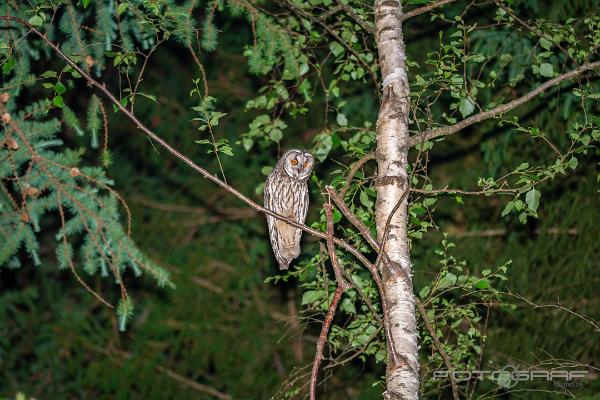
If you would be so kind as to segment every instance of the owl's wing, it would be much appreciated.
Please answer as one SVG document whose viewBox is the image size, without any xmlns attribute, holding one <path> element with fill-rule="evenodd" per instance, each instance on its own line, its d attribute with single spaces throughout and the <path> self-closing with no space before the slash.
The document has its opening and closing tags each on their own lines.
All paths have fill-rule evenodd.
<svg viewBox="0 0 600 400">
<path fill-rule="evenodd" d="M 264 207 L 277 213 L 281 213 L 279 203 L 274 199 L 277 191 L 275 180 L 270 174 L 265 183 L 264 192 Z M 266 216 L 268 225 L 269 236 L 273 252 L 277 260 L 281 263 L 281 256 L 280 241 L 278 236 L 277 219 L 269 215 Z"/>
<path fill-rule="evenodd" d="M 298 206 L 298 210 L 297 221 L 303 224 L 305 223 L 309 205 L 309 198 L 308 185 L 304 184 L 302 187 Z"/>
<path fill-rule="evenodd" d="M 297 209 L 297 214 L 295 220 L 300 223 L 304 224 L 306 219 L 307 214 L 309 205 L 309 200 L 308 185 L 302 185 L 302 186 L 298 200 Z M 298 249 L 298 253 L 300 250 L 300 242 L 303 230 L 295 228 L 294 233 L 294 242 L 297 243 Z"/>
</svg>

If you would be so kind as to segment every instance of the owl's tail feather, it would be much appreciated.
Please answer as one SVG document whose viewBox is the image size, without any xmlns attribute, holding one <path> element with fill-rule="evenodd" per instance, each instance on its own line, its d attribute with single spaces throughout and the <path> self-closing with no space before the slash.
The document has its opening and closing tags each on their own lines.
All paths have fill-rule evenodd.
<svg viewBox="0 0 600 400">
<path fill-rule="evenodd" d="M 289 267 L 289 263 L 290 265 L 291 260 L 283 259 L 285 260 L 281 260 L 279 263 L 280 270 L 287 270 Z"/>
</svg>

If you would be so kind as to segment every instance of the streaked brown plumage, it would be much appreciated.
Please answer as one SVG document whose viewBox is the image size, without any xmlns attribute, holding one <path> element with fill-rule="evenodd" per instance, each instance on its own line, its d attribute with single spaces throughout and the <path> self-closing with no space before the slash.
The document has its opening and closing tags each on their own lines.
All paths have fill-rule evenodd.
<svg viewBox="0 0 600 400">
<path fill-rule="evenodd" d="M 307 181 L 311 173 L 314 163 L 314 158 L 309 152 L 294 149 L 288 151 L 282 156 L 273 170 L 266 180 L 264 192 L 264 204 L 266 208 L 300 223 L 304 223 L 308 209 L 309 203 L 308 186 Z M 300 242 L 302 231 L 282 221 L 267 215 L 270 240 L 274 254 L 282 270 L 287 269 L 291 261 L 300 255 Z"/>
</svg>

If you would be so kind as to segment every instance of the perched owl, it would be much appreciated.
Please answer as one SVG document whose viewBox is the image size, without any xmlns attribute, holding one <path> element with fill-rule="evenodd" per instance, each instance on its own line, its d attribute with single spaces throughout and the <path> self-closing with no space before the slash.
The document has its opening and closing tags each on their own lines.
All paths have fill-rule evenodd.
<svg viewBox="0 0 600 400">
<path fill-rule="evenodd" d="M 309 205 L 309 198 L 307 181 L 311 173 L 314 162 L 314 157 L 306 151 L 293 149 L 286 152 L 280 159 L 266 181 L 264 191 L 264 207 L 299 223 L 304 223 Z M 300 255 L 300 242 L 302 231 L 274 217 L 267 215 L 267 219 L 270 239 L 274 254 L 282 270 L 287 269 L 291 261 Z"/>
</svg>

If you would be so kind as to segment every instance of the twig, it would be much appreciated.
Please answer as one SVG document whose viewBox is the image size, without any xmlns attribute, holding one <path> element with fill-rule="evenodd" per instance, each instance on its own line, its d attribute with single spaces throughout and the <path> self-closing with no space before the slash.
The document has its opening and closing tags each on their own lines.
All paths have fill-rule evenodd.
<svg viewBox="0 0 600 400">
<path fill-rule="evenodd" d="M 331 261 L 335 276 L 336 281 L 338 285 L 347 288 L 348 284 L 344 280 L 342 276 L 342 269 L 339 264 L 337 258 L 335 251 L 334 240 L 333 242 L 334 232 L 333 211 L 333 207 L 329 202 L 324 205 L 327 222 L 327 233 L 326 242 L 329 255 Z"/>
<path fill-rule="evenodd" d="M 0 16 L 0 20 L 13 21 L 23 25 L 27 27 L 45 42 L 64 60 L 93 86 L 99 90 L 146 135 L 165 149 L 174 156 L 194 170 L 222 188 L 229 192 L 252 208 L 258 211 L 283 221 L 290 225 L 300 229 L 316 237 L 323 239 L 327 238 L 325 234 L 274 212 L 261 206 L 231 186 L 227 184 L 180 152 L 144 125 L 136 116 L 123 106 L 115 96 L 107 89 L 105 84 L 101 84 L 86 73 L 73 61 L 61 51 L 59 47 L 27 21 L 13 16 Z M 370 270 L 372 266 L 368 259 L 358 250 L 343 240 L 334 237 L 333 242 L 337 245 L 342 247 L 348 251 Z"/>
<path fill-rule="evenodd" d="M 449 232 L 449 235 L 462 238 L 469 237 L 495 237 L 504 236 L 512 232 L 506 229 L 487 229 L 489 230 L 473 231 L 465 231 Z M 535 229 L 533 234 L 540 235 L 559 235 L 578 236 L 578 230 L 574 228 L 567 229 L 563 229 L 555 227 L 554 228 L 542 229 Z"/>
<path fill-rule="evenodd" d="M 412 188 L 411 187 L 410 191 L 416 193 L 431 195 L 444 194 L 451 194 L 474 195 L 487 195 L 496 193 L 499 194 L 507 194 L 518 193 L 520 189 L 512 189 L 508 188 L 504 189 L 484 189 L 480 191 L 469 191 L 458 189 L 430 189 L 432 190 Z"/>
<path fill-rule="evenodd" d="M 552 36 L 541 31 L 531 26 L 527 23 L 521 19 L 509 8 L 505 6 L 502 2 L 503 1 L 493 0 L 496 5 L 501 8 L 512 18 L 525 28 L 537 36 L 545 39 L 549 41 L 558 47 L 569 59 L 575 63 L 578 63 L 569 52 L 563 47 L 558 43 L 554 41 Z"/>
<path fill-rule="evenodd" d="M 421 301 L 417 297 L 416 301 L 416 305 L 423 319 L 426 328 L 432 338 L 434 344 L 441 356 L 445 364 L 448 371 L 455 371 L 450 360 L 436 334 L 427 315 L 427 313 Z M 450 373 L 449 376 L 452 389 L 453 399 L 456 400 L 460 400 L 457 384 L 453 373 Z"/>
<path fill-rule="evenodd" d="M 344 179 L 345 184 L 340 191 L 340 197 L 343 199 L 346 193 L 350 186 L 352 180 L 357 172 L 363 165 L 369 161 L 377 159 L 376 158 L 374 153 L 369 153 L 362 158 L 355 162 Z"/>
<path fill-rule="evenodd" d="M 329 329 L 340 299 L 348 285 L 342 276 L 342 270 L 339 264 L 335 253 L 335 249 L 333 241 L 333 233 L 334 229 L 332 204 L 326 203 L 324 206 L 327 224 L 327 246 L 330 259 L 335 275 L 337 286 L 331 303 L 329 306 L 327 314 L 322 326 L 317 345 L 316 352 L 312 367 L 310 386 L 310 400 L 316 400 L 316 388 L 319 368 L 323 355 L 323 351 Z"/>
<path fill-rule="evenodd" d="M 409 138 L 409 146 L 411 147 L 441 136 L 445 136 L 453 134 L 469 126 L 510 111 L 531 100 L 548 89 L 559 84 L 564 81 L 569 80 L 580 75 L 589 70 L 600 68 L 600 61 L 589 63 L 585 63 L 581 65 L 576 69 L 560 75 L 547 81 L 525 95 L 487 111 L 472 116 L 452 125 L 437 128 L 429 130 Z"/>
<path fill-rule="evenodd" d="M 376 75 L 372 69 L 360 56 L 353 47 L 348 44 L 346 40 L 343 39 L 338 35 L 324 22 L 308 13 L 294 3 L 288 0 L 279 0 L 282 1 L 298 13 L 323 27 L 335 40 L 346 48 L 366 70 L 369 74 L 373 82 L 375 88 L 379 95 L 379 89 L 380 85 Z"/>
<path fill-rule="evenodd" d="M 157 365 L 156 370 L 176 381 L 192 388 L 195 390 L 209 395 L 222 400 L 232 400 L 231 396 L 206 385 L 201 384 L 197 382 L 179 374 L 172 370 L 159 365 Z M 103 354 L 110 358 L 110 360 L 122 366 L 122 360 L 115 359 L 111 356 L 115 355 L 122 359 L 127 360 L 132 359 L 133 355 L 130 353 L 119 349 L 111 348 L 112 347 L 106 348 L 94 345 L 86 340 L 82 340 L 83 344 L 91 350 L 101 354 Z"/>
<path fill-rule="evenodd" d="M 229 395 L 221 392 L 211 387 L 199 383 L 175 372 L 175 371 L 168 369 L 159 365 L 160 366 L 156 366 L 156 370 L 173 379 L 198 391 L 209 395 L 222 400 L 230 400 L 233 398 Z"/>
<path fill-rule="evenodd" d="M 380 250 L 379 246 L 376 241 L 371 234 L 369 228 L 353 213 L 349 209 L 344 202 L 342 197 L 336 193 L 332 186 L 326 186 L 325 189 L 328 194 L 338 208 L 342 213 L 359 231 L 362 235 L 364 239 L 368 242 L 375 251 L 379 252 Z"/>
<path fill-rule="evenodd" d="M 204 67 L 200 61 L 198 57 L 191 44 L 187 46 L 202 76 L 203 83 L 204 89 L 204 97 L 207 97 L 209 93 L 208 85 L 207 80 L 207 76 Z"/>
<path fill-rule="evenodd" d="M 510 295 L 527 303 L 535 309 L 542 308 L 554 308 L 563 310 L 573 315 L 589 324 L 593 327 L 596 332 L 600 333 L 600 322 L 596 321 L 590 317 L 583 315 L 571 310 L 560 304 L 558 298 L 556 304 L 537 304 L 530 300 L 518 294 L 515 294 L 507 290 L 506 294 Z"/>
<path fill-rule="evenodd" d="M 140 84 L 143 79 L 143 75 L 145 71 L 148 62 L 150 58 L 154 52 L 162 42 L 162 39 L 153 46 L 147 55 L 144 55 L 145 58 L 135 84 L 132 90 L 131 95 L 131 112 L 134 112 L 134 107 L 138 88 Z"/>
<path fill-rule="evenodd" d="M 405 13 L 401 17 L 401 21 L 405 21 L 410 18 L 417 16 L 430 11 L 434 9 L 445 5 L 452 2 L 457 0 L 440 0 L 440 1 L 418 8 L 417 8 Z"/>
<path fill-rule="evenodd" d="M 375 30 L 373 26 L 359 16 L 354 11 L 349 5 L 345 4 L 338 0 L 338 8 L 344 11 L 359 25 L 367 32 L 373 35 L 375 34 Z"/>
</svg>

